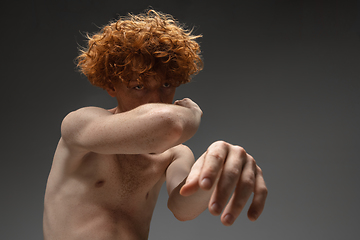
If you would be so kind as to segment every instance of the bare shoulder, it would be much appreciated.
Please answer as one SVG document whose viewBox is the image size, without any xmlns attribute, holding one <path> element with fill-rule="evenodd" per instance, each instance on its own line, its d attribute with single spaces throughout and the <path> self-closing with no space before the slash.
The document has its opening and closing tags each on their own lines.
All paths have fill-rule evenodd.
<svg viewBox="0 0 360 240">
<path fill-rule="evenodd" d="M 112 115 L 111 110 L 107 110 L 102 108 L 96 107 L 85 107 L 71 112 L 63 119 L 62 126 L 66 125 L 65 126 L 74 124 L 80 121 L 85 121 L 90 118 L 94 118 L 108 115 Z"/>
<path fill-rule="evenodd" d="M 77 134 L 89 123 L 93 120 L 106 116 L 113 115 L 110 111 L 102 108 L 96 107 L 85 107 L 77 110 L 73 111 L 66 115 L 62 122 L 61 127 L 61 133 L 62 137 L 65 141 L 69 141 Z"/>
</svg>

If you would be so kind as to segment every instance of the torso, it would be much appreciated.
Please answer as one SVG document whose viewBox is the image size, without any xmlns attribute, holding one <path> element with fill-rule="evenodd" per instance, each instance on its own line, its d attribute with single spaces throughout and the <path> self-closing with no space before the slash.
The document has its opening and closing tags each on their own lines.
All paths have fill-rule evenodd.
<svg viewBox="0 0 360 240">
<path fill-rule="evenodd" d="M 52 168 L 49 176 L 45 196 L 44 225 L 44 240 L 68 239 L 116 240 L 140 240 L 147 239 L 152 215 L 160 189 L 165 179 L 165 172 L 172 159 L 171 149 L 161 154 L 133 155 L 104 155 L 93 153 L 79 153 L 69 148 L 64 142 L 60 140 L 53 162 Z"/>
</svg>

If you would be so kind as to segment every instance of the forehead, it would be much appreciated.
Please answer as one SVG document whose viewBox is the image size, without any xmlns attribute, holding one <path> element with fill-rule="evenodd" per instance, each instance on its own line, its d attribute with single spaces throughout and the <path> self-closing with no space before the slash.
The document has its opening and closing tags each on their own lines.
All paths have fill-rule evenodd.
<svg viewBox="0 0 360 240">
<path fill-rule="evenodd" d="M 161 79 L 152 77 L 145 77 L 147 78 L 136 79 L 130 80 L 128 83 L 129 86 L 137 85 L 141 84 L 142 85 L 151 86 L 163 84 L 165 81 L 165 79 Z"/>
</svg>

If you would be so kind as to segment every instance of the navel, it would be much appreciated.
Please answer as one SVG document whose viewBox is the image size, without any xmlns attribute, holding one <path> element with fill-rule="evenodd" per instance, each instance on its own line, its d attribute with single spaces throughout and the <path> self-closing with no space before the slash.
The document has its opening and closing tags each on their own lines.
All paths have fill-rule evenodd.
<svg viewBox="0 0 360 240">
<path fill-rule="evenodd" d="M 146 197 L 147 200 L 149 196 L 149 192 L 147 192 Z"/>
</svg>

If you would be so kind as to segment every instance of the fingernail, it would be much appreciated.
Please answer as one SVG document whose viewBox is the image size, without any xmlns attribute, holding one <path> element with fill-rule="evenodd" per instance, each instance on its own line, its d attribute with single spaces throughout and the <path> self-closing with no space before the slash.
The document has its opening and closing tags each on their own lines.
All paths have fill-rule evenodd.
<svg viewBox="0 0 360 240">
<path fill-rule="evenodd" d="M 210 189 L 211 187 L 211 180 L 208 178 L 204 178 L 201 182 L 201 186 L 205 189 Z"/>
<path fill-rule="evenodd" d="M 250 212 L 249 216 L 250 214 L 250 217 L 249 217 L 251 221 L 253 221 L 257 220 L 258 216 L 257 212 L 254 211 Z"/>
<path fill-rule="evenodd" d="M 224 221 L 228 224 L 231 225 L 234 221 L 234 217 L 230 214 L 228 214 L 224 217 Z"/>
<path fill-rule="evenodd" d="M 212 209 L 213 213 L 220 214 L 221 213 L 221 209 L 219 204 L 217 203 L 213 203 L 211 206 L 211 211 Z"/>
</svg>

